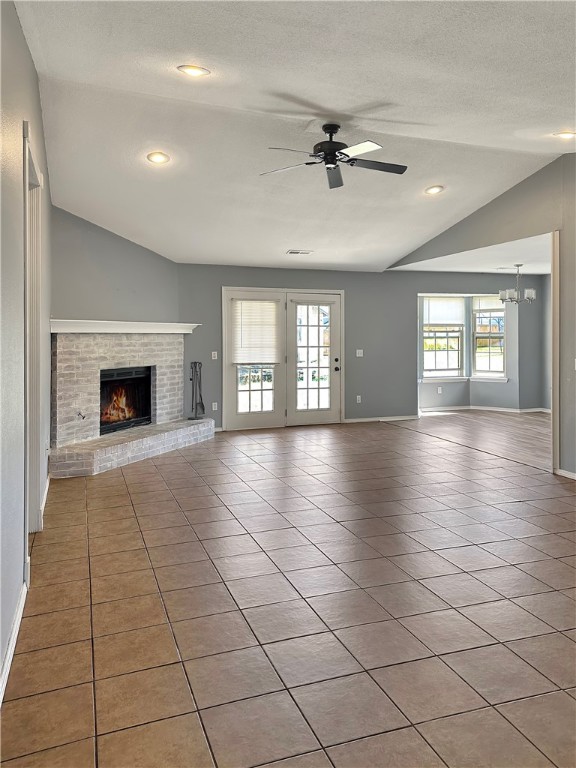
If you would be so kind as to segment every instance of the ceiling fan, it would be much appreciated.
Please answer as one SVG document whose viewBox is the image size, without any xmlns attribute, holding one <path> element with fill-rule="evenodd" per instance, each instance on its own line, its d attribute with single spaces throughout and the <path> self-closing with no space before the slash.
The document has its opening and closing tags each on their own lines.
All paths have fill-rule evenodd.
<svg viewBox="0 0 576 768">
<path fill-rule="evenodd" d="M 343 186 L 343 181 L 339 163 L 354 167 L 365 168 L 389 173 L 402 174 L 407 170 L 407 166 L 362 159 L 356 156 L 381 148 L 380 144 L 370 141 L 365 141 L 349 147 L 341 142 L 334 141 L 333 137 L 337 134 L 340 128 L 338 124 L 327 123 L 321 128 L 329 139 L 318 143 L 314 146 L 312 154 L 301 150 L 274 147 L 269 149 L 295 152 L 307 155 L 314 160 L 262 173 L 261 176 L 284 171 L 299 167 L 323 164 L 326 169 L 330 189 L 338 188 Z"/>
</svg>

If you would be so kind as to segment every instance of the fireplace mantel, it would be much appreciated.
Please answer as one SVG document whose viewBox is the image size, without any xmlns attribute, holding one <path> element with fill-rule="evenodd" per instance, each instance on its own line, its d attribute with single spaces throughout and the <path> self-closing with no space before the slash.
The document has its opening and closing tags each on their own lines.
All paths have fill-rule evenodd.
<svg viewBox="0 0 576 768">
<path fill-rule="evenodd" d="M 51 319 L 50 324 L 51 333 L 55 334 L 68 333 L 107 334 L 190 334 L 202 324 L 191 323 L 142 322 L 120 321 L 74 320 Z"/>
</svg>

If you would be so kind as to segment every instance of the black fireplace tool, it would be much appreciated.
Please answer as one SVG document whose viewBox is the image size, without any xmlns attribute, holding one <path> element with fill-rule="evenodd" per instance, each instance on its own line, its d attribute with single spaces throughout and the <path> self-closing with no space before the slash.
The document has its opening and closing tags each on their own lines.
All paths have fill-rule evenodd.
<svg viewBox="0 0 576 768">
<path fill-rule="evenodd" d="M 191 362 L 190 376 L 190 380 L 192 383 L 192 416 L 189 417 L 189 420 L 199 420 L 203 418 L 205 414 L 205 408 L 202 397 L 202 362 Z"/>
</svg>

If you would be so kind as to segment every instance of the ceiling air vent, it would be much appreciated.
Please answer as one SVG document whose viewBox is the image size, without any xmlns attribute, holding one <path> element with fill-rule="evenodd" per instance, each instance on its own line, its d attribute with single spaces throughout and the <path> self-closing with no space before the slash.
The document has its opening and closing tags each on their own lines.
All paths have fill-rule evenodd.
<svg viewBox="0 0 576 768">
<path fill-rule="evenodd" d="M 312 250 L 294 249 L 290 249 L 285 253 L 288 255 L 308 255 L 312 253 L 313 252 Z"/>
</svg>

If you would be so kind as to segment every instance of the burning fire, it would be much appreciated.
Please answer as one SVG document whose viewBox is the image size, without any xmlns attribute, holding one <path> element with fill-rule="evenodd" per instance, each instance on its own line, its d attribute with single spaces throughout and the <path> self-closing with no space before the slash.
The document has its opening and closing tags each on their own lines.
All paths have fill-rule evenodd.
<svg viewBox="0 0 576 768">
<path fill-rule="evenodd" d="M 128 420 L 136 417 L 136 411 L 127 402 L 126 390 L 121 386 L 119 386 L 112 392 L 110 404 L 102 412 L 100 421 L 109 423 Z"/>
</svg>

